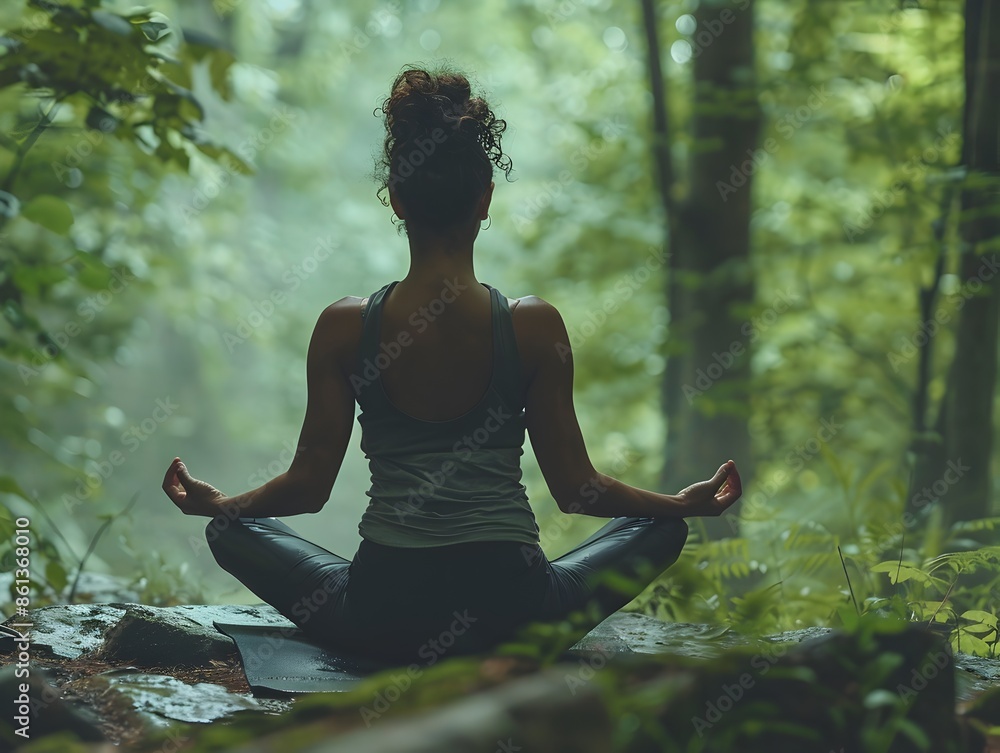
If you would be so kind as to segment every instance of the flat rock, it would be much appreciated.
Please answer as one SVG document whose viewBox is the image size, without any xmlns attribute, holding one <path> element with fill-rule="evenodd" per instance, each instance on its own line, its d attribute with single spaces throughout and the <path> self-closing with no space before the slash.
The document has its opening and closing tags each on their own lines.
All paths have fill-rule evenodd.
<svg viewBox="0 0 1000 753">
<path fill-rule="evenodd" d="M 125 605 L 93 604 L 53 606 L 31 611 L 28 620 L 21 618 L 11 618 L 3 624 L 31 622 L 30 637 L 33 656 L 45 658 L 56 657 L 70 659 L 75 659 L 86 653 L 98 650 L 104 644 L 104 634 L 126 614 Z M 10 641 L 0 641 L 0 650 L 7 646 Z"/>
<path fill-rule="evenodd" d="M 682 655 L 698 658 L 714 658 L 733 646 L 753 645 L 754 640 L 741 635 L 725 626 L 685 623 L 666 623 L 640 613 L 619 612 L 610 616 L 592 630 L 572 648 L 573 652 L 599 652 L 608 654 L 621 653 Z"/>
<path fill-rule="evenodd" d="M 175 721 L 205 723 L 228 718 L 240 713 L 278 713 L 291 707 L 292 701 L 256 698 L 251 693 L 237 693 L 212 683 L 187 684 L 169 675 L 145 673 L 137 667 L 207 667 L 211 661 L 233 656 L 236 649 L 231 639 L 215 630 L 213 621 L 295 627 L 269 605 L 188 605 L 164 608 L 122 603 L 57 605 L 31 611 L 29 618 L 12 618 L 4 624 L 30 622 L 31 659 L 60 659 L 69 660 L 94 658 L 132 666 L 103 673 L 73 683 L 74 689 L 113 694 L 127 708 L 132 707 L 146 729 L 157 729 Z M 98 721 L 92 710 L 77 697 L 47 725 L 56 729 L 68 726 L 64 719 L 78 713 Z M 0 639 L 0 657 L 13 651 L 14 640 Z M 32 677 L 40 676 L 41 668 L 32 666 Z"/>
<path fill-rule="evenodd" d="M 130 605 L 117 623 L 105 633 L 103 646 L 93 655 L 109 662 L 127 662 L 142 667 L 180 667 L 205 666 L 213 660 L 223 660 L 233 654 L 235 647 L 232 641 L 212 627 L 206 627 L 183 614 L 170 609 Z"/>
<path fill-rule="evenodd" d="M 29 621 L 34 625 L 30 630 L 33 657 L 46 658 L 56 657 L 74 660 L 87 653 L 97 652 L 104 645 L 106 634 L 117 625 L 129 610 L 140 609 L 151 615 L 169 615 L 182 617 L 218 635 L 213 626 L 213 621 L 293 627 L 292 623 L 268 605 L 187 605 L 164 608 L 122 603 L 56 605 L 31 611 Z M 0 640 L 0 655 L 10 649 L 6 641 Z M 11 618 L 4 623 L 24 622 L 24 618 Z M 231 644 L 228 638 L 221 637 Z"/>
<path fill-rule="evenodd" d="M 962 653 L 956 653 L 954 659 L 958 701 L 969 701 L 989 690 L 1000 686 L 1000 659 L 974 656 Z"/>
<path fill-rule="evenodd" d="M 129 698 L 136 711 L 154 714 L 170 719 L 192 723 L 206 723 L 225 718 L 242 711 L 251 711 L 276 713 L 290 707 L 289 701 L 256 698 L 248 693 L 233 693 L 218 685 L 207 683 L 188 684 L 168 675 L 154 674 L 132 671 L 118 671 L 104 674 L 113 689 Z"/>
</svg>

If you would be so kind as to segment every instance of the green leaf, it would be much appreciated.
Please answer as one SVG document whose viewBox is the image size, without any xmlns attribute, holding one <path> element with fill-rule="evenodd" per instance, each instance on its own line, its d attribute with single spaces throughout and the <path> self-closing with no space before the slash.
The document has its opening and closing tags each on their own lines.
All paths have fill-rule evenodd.
<svg viewBox="0 0 1000 753">
<path fill-rule="evenodd" d="M 900 703 L 900 698 L 898 694 L 881 688 L 872 691 L 865 696 L 863 703 L 865 708 L 872 709 L 883 707 L 894 707 Z"/>
<path fill-rule="evenodd" d="M 832 470 L 834 476 L 840 487 L 845 493 L 849 492 L 850 486 L 850 478 L 849 473 L 845 465 L 838 456 L 834 452 L 830 450 L 826 444 L 820 444 L 820 454 Z"/>
<path fill-rule="evenodd" d="M 0 506 L 0 536 L 4 542 L 10 542 L 13 538 L 17 529 L 11 513 L 4 508 Z M 10 543 L 6 543 L 4 547 L 9 547 Z"/>
<path fill-rule="evenodd" d="M 169 28 L 167 24 L 159 22 L 154 22 L 150 21 L 139 25 L 139 27 L 145 37 L 151 41 L 157 41 L 167 34 L 169 34 Z"/>
<path fill-rule="evenodd" d="M 45 566 L 45 578 L 55 591 L 60 592 L 65 588 L 68 583 L 68 579 L 66 571 L 62 564 L 58 560 L 50 559 Z"/>
<path fill-rule="evenodd" d="M 0 476 L 0 493 L 12 494 L 20 497 L 26 500 L 31 501 L 27 495 L 14 478 L 10 476 Z"/>
<path fill-rule="evenodd" d="M 931 741 L 926 732 L 910 719 L 901 719 L 898 723 L 900 731 L 908 737 L 917 747 L 917 749 L 925 751 L 930 750 Z"/>
<path fill-rule="evenodd" d="M 29 220 L 59 235 L 67 235 L 69 228 L 75 223 L 72 211 L 67 203 L 58 197 L 51 195 L 40 195 L 28 202 L 22 209 L 21 214 Z"/>
<path fill-rule="evenodd" d="M 93 106 L 88 112 L 85 122 L 88 128 L 106 133 L 113 133 L 118 127 L 118 120 L 110 113 L 98 106 Z"/>
<path fill-rule="evenodd" d="M 860 617 L 852 603 L 851 605 L 842 605 L 836 608 L 836 612 L 840 619 L 845 629 L 851 631 L 859 625 Z"/>
<path fill-rule="evenodd" d="M 953 641 L 953 645 L 957 648 L 966 653 L 978 656 L 990 656 L 991 652 L 990 645 L 981 639 L 961 629 L 959 639 Z"/>
<path fill-rule="evenodd" d="M 930 576 L 918 567 L 896 561 L 886 561 L 876 565 L 871 568 L 871 572 L 885 572 L 889 575 L 890 581 L 893 585 L 899 582 L 904 582 L 911 579 L 923 584 L 929 583 L 931 580 Z"/>
<path fill-rule="evenodd" d="M 100 290 L 107 287 L 111 279 L 111 270 L 105 265 L 88 253 L 78 253 L 76 259 L 81 265 L 76 274 L 76 280 L 83 287 L 90 290 Z"/>
<path fill-rule="evenodd" d="M 204 120 L 204 109 L 192 95 L 181 99 L 178 105 L 178 111 L 182 119 L 188 122 L 200 122 Z"/>
<path fill-rule="evenodd" d="M 977 623 L 971 625 L 963 626 L 963 631 L 970 633 L 983 635 L 994 632 L 995 627 L 981 623 Z"/>
<path fill-rule="evenodd" d="M 199 143 L 195 146 L 202 152 L 233 171 L 243 175 L 251 176 L 255 174 L 254 168 L 243 160 L 230 150 L 224 147 L 209 143 Z"/>
<path fill-rule="evenodd" d="M 986 625 L 992 628 L 996 628 L 998 623 L 998 618 L 996 615 L 980 610 L 968 610 L 959 615 L 963 618 Z"/>
<path fill-rule="evenodd" d="M 94 10 L 91 15 L 92 20 L 98 25 L 107 30 L 115 34 L 122 36 L 130 36 L 132 33 L 132 26 L 128 20 L 116 14 L 100 10 Z"/>
<path fill-rule="evenodd" d="M 0 190 L 0 217 L 5 217 L 9 219 L 16 217 L 20 212 L 20 203 L 16 196 L 8 192 Z"/>
<path fill-rule="evenodd" d="M 12 276 L 15 283 L 22 291 L 36 297 L 43 291 L 64 280 L 69 276 L 67 272 L 62 266 L 52 265 L 46 265 L 32 266 L 25 265 L 16 267 Z"/>
</svg>

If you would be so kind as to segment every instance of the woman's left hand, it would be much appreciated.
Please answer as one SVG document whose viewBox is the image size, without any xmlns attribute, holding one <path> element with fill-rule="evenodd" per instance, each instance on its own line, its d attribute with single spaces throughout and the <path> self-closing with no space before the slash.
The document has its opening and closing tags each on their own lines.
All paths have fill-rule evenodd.
<svg viewBox="0 0 1000 753">
<path fill-rule="evenodd" d="M 711 479 L 694 484 L 680 491 L 676 497 L 682 501 L 683 516 L 719 516 L 742 496 L 742 483 L 740 475 L 733 460 L 729 460 L 722 465 Z"/>
<path fill-rule="evenodd" d="M 167 469 L 162 486 L 163 490 L 175 505 L 185 514 L 213 517 L 221 512 L 226 495 L 208 483 L 193 478 L 180 458 L 175 458 Z"/>
</svg>

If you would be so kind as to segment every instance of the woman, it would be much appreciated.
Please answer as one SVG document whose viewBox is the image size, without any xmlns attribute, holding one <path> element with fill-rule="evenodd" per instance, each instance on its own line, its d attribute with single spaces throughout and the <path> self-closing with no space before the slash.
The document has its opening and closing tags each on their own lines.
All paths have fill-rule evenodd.
<svg viewBox="0 0 1000 753">
<path fill-rule="evenodd" d="M 572 402 L 573 365 L 566 328 L 556 308 L 534 295 L 510 300 L 474 276 L 472 247 L 491 204 L 494 165 L 509 175 L 511 163 L 500 148 L 505 127 L 459 73 L 405 69 L 381 107 L 387 131 L 381 165 L 381 187 L 407 231 L 411 259 L 408 274 L 364 299 L 346 296 L 320 314 L 307 355 L 308 402 L 297 452 L 287 471 L 259 488 L 231 498 L 192 476 L 178 457 L 168 466 L 162 489 L 184 513 L 212 517 L 206 532 L 218 563 L 316 640 L 380 658 L 408 661 L 489 648 L 530 621 L 559 619 L 584 608 L 598 621 L 626 604 L 678 557 L 688 533 L 683 517 L 720 514 L 741 496 L 741 481 L 733 460 L 723 464 L 713 477 L 671 496 L 635 488 L 596 471 L 589 460 Z M 350 562 L 301 537 L 274 517 L 319 512 L 327 502 L 351 436 L 355 400 L 361 408 L 362 445 L 371 469 L 370 503 L 360 522 L 361 545 Z M 550 492 L 562 511 L 614 519 L 567 555 L 550 562 L 539 547 L 538 530 L 521 481 L 520 459 L 526 430 Z"/>
</svg>

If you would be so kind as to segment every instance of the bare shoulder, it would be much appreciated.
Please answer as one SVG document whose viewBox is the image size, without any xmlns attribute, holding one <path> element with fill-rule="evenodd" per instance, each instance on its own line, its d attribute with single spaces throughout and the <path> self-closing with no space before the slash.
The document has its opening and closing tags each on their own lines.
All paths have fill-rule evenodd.
<svg viewBox="0 0 1000 753">
<path fill-rule="evenodd" d="M 536 333 L 551 344 L 552 336 L 557 336 L 565 333 L 565 327 L 561 315 L 554 305 L 537 296 L 530 295 L 513 300 L 517 302 L 512 307 L 512 312 L 516 311 L 515 322 L 520 320 L 525 329 Z"/>
<path fill-rule="evenodd" d="M 355 296 L 346 296 L 327 306 L 320 315 L 316 328 L 342 328 L 354 319 L 361 323 L 361 312 L 363 304 L 368 299 Z"/>
<path fill-rule="evenodd" d="M 554 305 L 537 296 L 530 295 L 517 299 L 516 307 L 512 307 L 512 319 L 526 379 L 530 381 L 542 365 L 549 362 L 555 354 L 568 351 L 569 345 L 568 333 L 559 312 Z"/>
<path fill-rule="evenodd" d="M 313 333 L 313 344 L 343 363 L 354 355 L 361 333 L 363 322 L 361 315 L 363 298 L 355 296 L 346 296 L 327 306 L 320 314 Z"/>
</svg>

